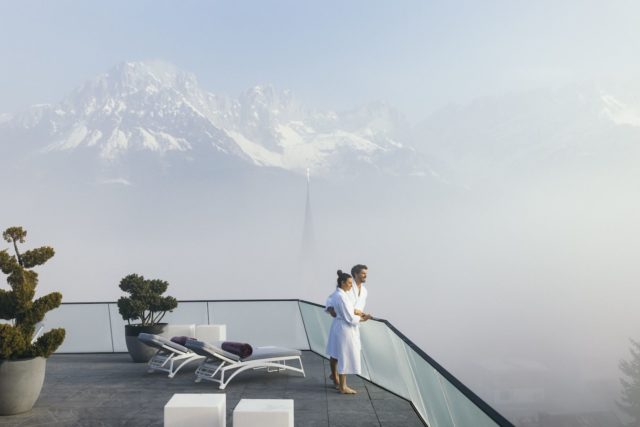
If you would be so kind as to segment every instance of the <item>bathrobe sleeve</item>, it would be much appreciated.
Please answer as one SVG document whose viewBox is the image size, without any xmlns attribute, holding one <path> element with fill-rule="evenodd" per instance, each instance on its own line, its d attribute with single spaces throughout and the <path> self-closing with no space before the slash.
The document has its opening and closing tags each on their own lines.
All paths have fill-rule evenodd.
<svg viewBox="0 0 640 427">
<path fill-rule="evenodd" d="M 333 300 L 334 308 L 338 317 L 342 318 L 346 323 L 353 325 L 358 325 L 360 321 L 360 316 L 355 315 L 354 311 L 354 307 L 352 303 L 346 293 L 342 292 L 339 296 L 337 294 L 335 299 Z"/>
<path fill-rule="evenodd" d="M 328 311 L 329 308 L 334 308 L 335 305 L 334 300 L 335 295 L 335 291 L 331 294 L 330 294 L 325 303 L 325 311 Z"/>
</svg>

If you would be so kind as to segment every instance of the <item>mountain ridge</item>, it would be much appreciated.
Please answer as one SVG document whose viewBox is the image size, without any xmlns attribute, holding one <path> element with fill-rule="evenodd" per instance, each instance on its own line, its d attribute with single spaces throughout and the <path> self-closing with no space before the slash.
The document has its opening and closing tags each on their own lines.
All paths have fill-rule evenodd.
<svg viewBox="0 0 640 427">
<path fill-rule="evenodd" d="M 172 153 L 182 154 L 186 157 L 197 156 L 206 149 L 222 157 L 236 157 L 249 165 L 280 168 L 301 174 L 311 167 L 315 174 L 329 174 L 339 171 L 345 158 L 383 173 L 407 175 L 423 175 L 427 168 L 412 148 L 396 140 L 393 133 L 401 121 L 399 113 L 387 106 L 367 106 L 344 113 L 312 111 L 301 106 L 290 91 L 279 91 L 269 85 L 252 87 L 236 98 L 217 95 L 201 88 L 195 76 L 168 63 L 154 61 L 150 62 L 125 62 L 86 82 L 57 104 L 33 106 L 23 113 L 0 116 L 0 127 L 11 127 L 19 132 L 32 133 L 37 130 L 41 151 L 47 153 L 60 151 L 93 150 L 104 163 L 118 161 L 132 152 L 148 152 L 163 156 Z"/>
<path fill-rule="evenodd" d="M 102 170 L 101 182 L 134 182 L 131 171 L 142 165 L 148 168 L 144 173 L 167 170 L 185 172 L 197 163 L 203 174 L 210 168 L 271 168 L 303 175 L 309 167 L 313 175 L 338 178 L 358 174 L 388 176 L 418 176 L 468 189 L 497 184 L 526 173 L 532 177 L 551 168 L 582 168 L 587 162 L 600 169 L 616 164 L 625 164 L 637 155 L 640 126 L 640 109 L 629 94 L 619 90 L 615 94 L 593 85 L 537 90 L 516 94 L 476 99 L 472 103 L 442 108 L 412 128 L 396 109 L 384 102 L 374 102 L 345 111 L 314 110 L 300 103 L 291 91 L 277 89 L 270 85 L 256 85 L 233 97 L 215 94 L 201 88 L 195 75 L 163 61 L 122 63 L 82 84 L 59 103 L 35 105 L 20 113 L 0 115 L 0 153 L 7 156 L 28 152 L 30 158 L 42 157 L 40 165 L 46 165 L 47 156 L 64 153 L 68 166 Z"/>
</svg>

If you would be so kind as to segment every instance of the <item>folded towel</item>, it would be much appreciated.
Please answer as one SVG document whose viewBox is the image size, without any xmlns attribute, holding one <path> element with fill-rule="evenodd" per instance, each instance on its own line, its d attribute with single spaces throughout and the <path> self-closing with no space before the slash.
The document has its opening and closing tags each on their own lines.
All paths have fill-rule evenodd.
<svg viewBox="0 0 640 427">
<path fill-rule="evenodd" d="M 236 355 L 242 358 L 246 358 L 250 356 L 254 352 L 250 344 L 244 343 L 224 341 L 221 346 L 223 350 Z"/>
<path fill-rule="evenodd" d="M 169 340 L 173 342 L 181 345 L 184 346 L 187 340 L 193 339 L 195 338 L 184 336 L 174 336 Z"/>
</svg>

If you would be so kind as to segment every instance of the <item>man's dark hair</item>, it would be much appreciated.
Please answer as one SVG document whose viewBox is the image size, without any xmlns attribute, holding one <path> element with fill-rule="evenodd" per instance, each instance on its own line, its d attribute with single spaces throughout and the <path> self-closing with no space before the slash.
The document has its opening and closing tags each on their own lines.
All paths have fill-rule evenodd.
<svg viewBox="0 0 640 427">
<path fill-rule="evenodd" d="M 368 268 L 366 265 L 362 264 L 358 264 L 354 266 L 353 266 L 351 270 L 352 277 L 353 276 L 357 275 L 363 270 L 368 270 Z"/>
</svg>

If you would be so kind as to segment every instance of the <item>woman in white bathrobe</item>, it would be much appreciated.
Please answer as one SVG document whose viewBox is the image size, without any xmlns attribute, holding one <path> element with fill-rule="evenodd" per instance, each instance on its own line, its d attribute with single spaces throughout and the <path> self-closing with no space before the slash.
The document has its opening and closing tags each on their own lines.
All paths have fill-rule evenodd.
<svg viewBox="0 0 640 427">
<path fill-rule="evenodd" d="M 330 357 L 338 360 L 338 373 L 339 379 L 338 390 L 344 394 L 354 394 L 357 392 L 346 385 L 346 374 L 361 374 L 361 368 L 360 359 L 361 348 L 358 330 L 357 327 L 360 321 L 361 317 L 355 314 L 353 302 L 348 294 L 353 285 L 352 276 L 339 270 L 337 282 L 338 286 L 336 290 L 329 298 L 336 314 L 330 329 L 327 347 L 327 352 Z"/>
</svg>

